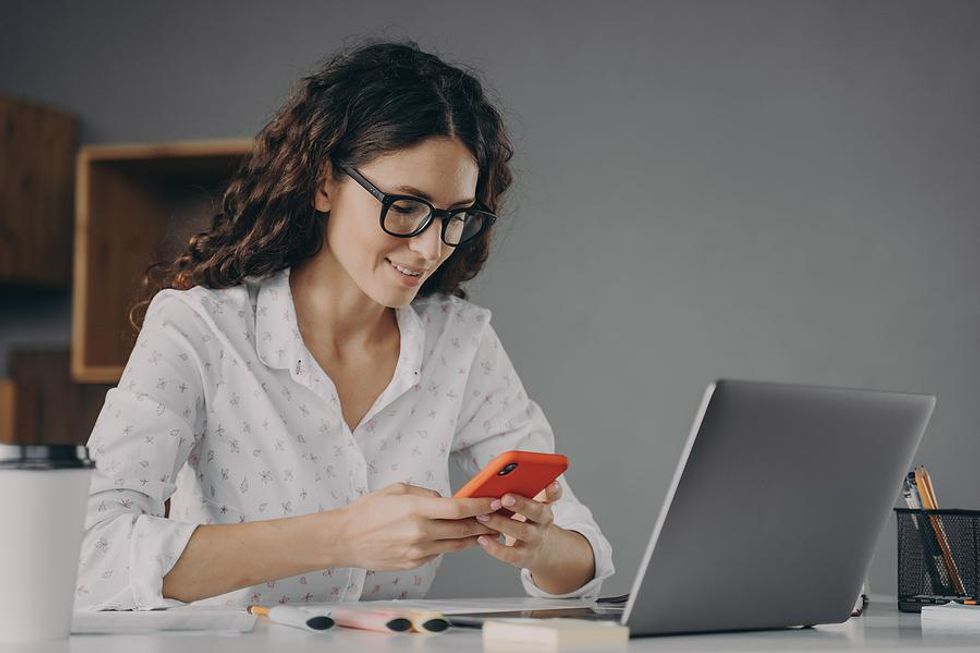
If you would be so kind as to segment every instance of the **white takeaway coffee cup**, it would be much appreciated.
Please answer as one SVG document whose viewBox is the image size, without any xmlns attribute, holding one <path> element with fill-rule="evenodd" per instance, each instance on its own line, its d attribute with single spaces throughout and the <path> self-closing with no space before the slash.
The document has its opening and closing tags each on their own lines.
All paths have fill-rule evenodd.
<svg viewBox="0 0 980 653">
<path fill-rule="evenodd" d="M 94 466 L 85 447 L 72 445 L 26 445 L 0 444 L 0 560 L 0 642 L 67 639 L 70 632 L 79 557 L 91 476 Z"/>
</svg>

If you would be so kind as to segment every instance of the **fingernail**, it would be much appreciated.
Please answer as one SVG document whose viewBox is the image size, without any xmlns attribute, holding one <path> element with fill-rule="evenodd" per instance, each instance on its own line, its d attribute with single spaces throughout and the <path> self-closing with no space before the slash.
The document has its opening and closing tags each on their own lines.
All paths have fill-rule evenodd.
<svg viewBox="0 0 980 653">
<path fill-rule="evenodd" d="M 504 497 L 503 501 L 503 505 L 508 506 L 512 506 L 516 504 L 516 499 L 509 495 Z"/>
<path fill-rule="evenodd" d="M 488 543 L 488 539 L 483 536 L 479 536 L 477 542 L 483 546 L 486 546 Z"/>
<path fill-rule="evenodd" d="M 476 516 L 476 520 L 483 522 L 489 521 L 490 517 L 489 515 L 485 514 L 480 514 Z"/>
<path fill-rule="evenodd" d="M 495 499 L 491 502 L 490 506 L 491 510 L 496 510 L 500 509 L 501 505 L 502 505 L 500 501 L 501 500 Z"/>
</svg>

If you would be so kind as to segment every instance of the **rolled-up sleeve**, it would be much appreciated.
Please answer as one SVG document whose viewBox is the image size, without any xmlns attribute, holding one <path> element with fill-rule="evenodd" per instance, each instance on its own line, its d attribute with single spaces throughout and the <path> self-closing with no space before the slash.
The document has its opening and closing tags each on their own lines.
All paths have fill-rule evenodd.
<svg viewBox="0 0 980 653">
<path fill-rule="evenodd" d="M 552 428 L 538 404 L 529 398 L 489 319 L 491 311 L 484 309 L 478 320 L 482 325 L 475 357 L 467 380 L 463 406 L 454 439 L 451 456 L 464 471 L 474 475 L 499 453 L 513 449 L 547 452 L 555 452 L 555 440 Z M 564 529 L 579 532 L 589 541 L 594 555 L 595 573 L 593 579 L 574 591 L 559 595 L 547 592 L 536 586 L 528 569 L 521 569 L 522 584 L 530 596 L 546 598 L 593 598 L 598 596 L 603 581 L 614 573 L 611 547 L 588 508 L 580 502 L 570 488 L 567 478 L 563 476 L 559 478 L 563 491 L 562 497 L 552 505 L 556 525 Z"/>
<path fill-rule="evenodd" d="M 162 596 L 162 581 L 184 550 L 197 524 L 179 522 L 165 517 L 165 501 L 174 493 L 177 473 L 193 453 L 204 431 L 204 396 L 201 372 L 200 317 L 175 295 L 178 291 L 166 290 L 156 294 L 147 311 L 144 324 L 117 387 L 110 389 L 87 444 L 96 464 L 89 495 L 76 592 L 75 609 L 153 609 L 184 604 Z"/>
</svg>

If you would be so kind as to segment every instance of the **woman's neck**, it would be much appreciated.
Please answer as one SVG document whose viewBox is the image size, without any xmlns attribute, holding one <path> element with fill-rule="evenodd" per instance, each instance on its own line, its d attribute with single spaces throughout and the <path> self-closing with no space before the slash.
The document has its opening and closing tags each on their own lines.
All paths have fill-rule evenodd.
<svg viewBox="0 0 980 653">
<path fill-rule="evenodd" d="M 342 358 L 345 352 L 370 350 L 387 346 L 399 332 L 394 309 L 378 304 L 357 287 L 333 256 L 317 256 L 294 265 L 289 272 L 289 282 L 300 332 L 308 347 L 328 351 Z"/>
</svg>

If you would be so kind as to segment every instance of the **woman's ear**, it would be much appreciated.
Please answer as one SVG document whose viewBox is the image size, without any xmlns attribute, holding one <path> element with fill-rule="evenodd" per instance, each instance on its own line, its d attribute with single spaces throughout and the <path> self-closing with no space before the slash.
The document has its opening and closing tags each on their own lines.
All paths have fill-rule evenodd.
<svg viewBox="0 0 980 653">
<path fill-rule="evenodd" d="M 316 189 L 313 200 L 313 206 L 316 211 L 323 213 L 329 213 L 331 205 L 331 199 L 329 190 L 326 183 L 321 183 Z"/>
<path fill-rule="evenodd" d="M 317 211 L 323 213 L 329 213 L 331 206 L 331 194 L 334 186 L 332 166 L 328 161 L 321 172 L 320 181 L 314 194 L 313 201 L 313 208 Z"/>
</svg>

